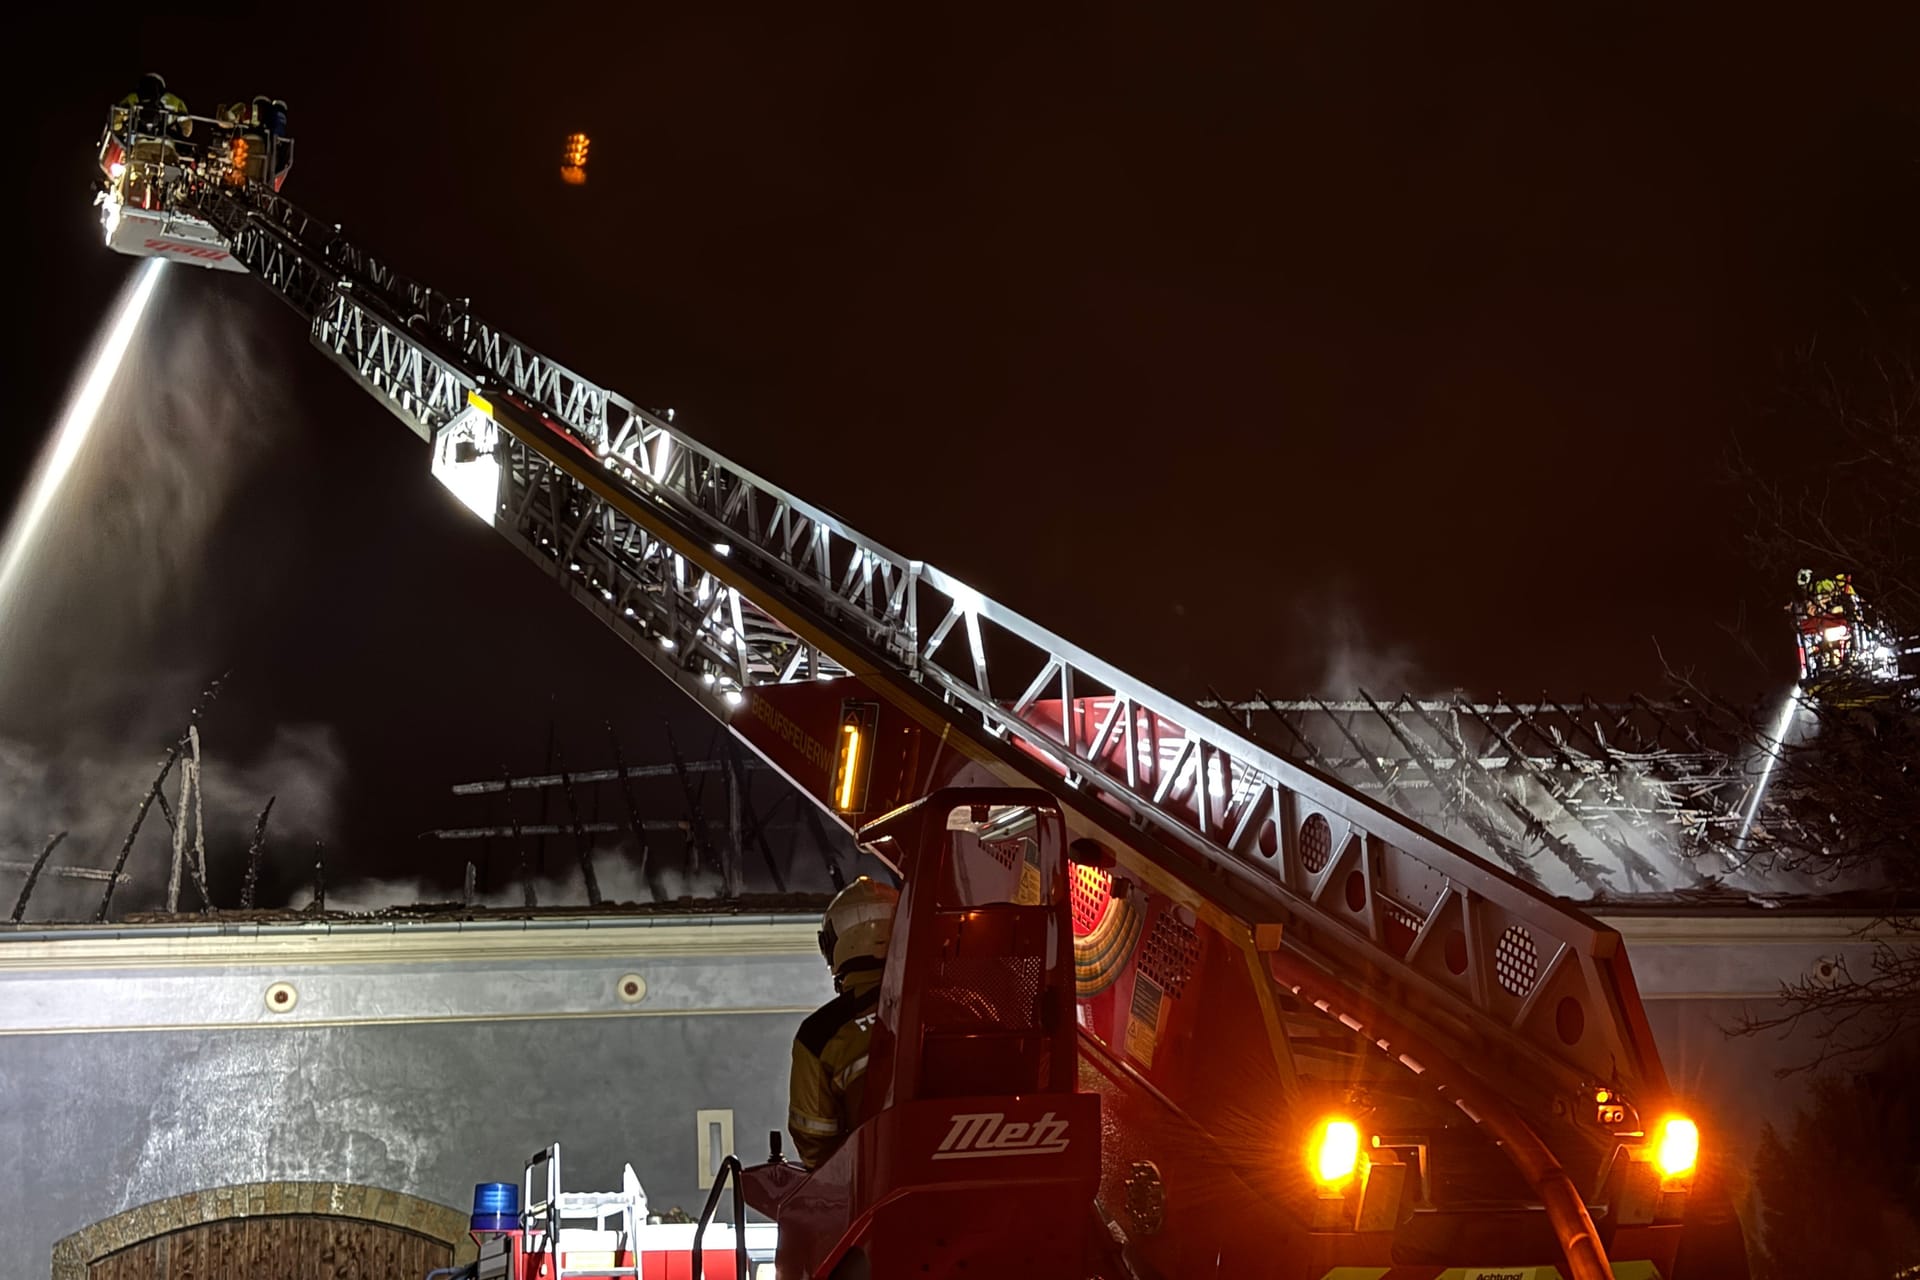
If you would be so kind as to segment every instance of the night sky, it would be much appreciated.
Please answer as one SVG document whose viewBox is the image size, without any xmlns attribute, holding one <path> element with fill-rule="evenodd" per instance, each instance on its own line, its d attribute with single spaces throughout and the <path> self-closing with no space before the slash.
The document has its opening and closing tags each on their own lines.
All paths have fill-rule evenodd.
<svg viewBox="0 0 1920 1280">
<path fill-rule="evenodd" d="M 1731 6 L 1685 18 L 1666 5 L 1471 8 L 1035 6 L 1044 13 L 783 10 L 756 18 L 667 5 L 569 18 L 546 6 L 246 15 L 42 28 L 13 130 L 13 425 L 0 439 L 0 505 L 14 499 L 132 262 L 101 248 L 91 199 L 104 106 L 153 68 L 198 112 L 262 91 L 288 100 L 299 149 L 287 196 L 559 360 L 677 418 L 676 424 L 906 554 L 926 558 L 1169 691 L 1351 692 L 1661 693 L 1668 663 L 1742 699 L 1791 678 L 1779 583 L 1745 567 L 1739 495 L 1720 480 L 1736 432 L 1777 455 L 1791 426 L 1771 414 L 1783 357 L 1870 296 L 1920 279 L 1920 5 Z M 433 485 L 424 447 L 307 345 L 300 323 L 254 282 L 172 268 L 156 324 L 218 323 L 238 354 L 186 363 L 247 407 L 243 447 L 225 438 L 219 507 L 158 604 L 102 622 L 74 603 L 86 573 L 9 626 L 37 658 L 0 707 L 0 734 L 61 751 L 79 739 L 157 756 L 195 684 L 234 669 L 209 734 L 244 759 L 288 725 L 328 726 L 343 761 L 335 846 L 453 881 L 461 855 L 420 863 L 411 832 L 464 817 L 446 783 L 542 763 L 550 724 L 578 763 L 605 762 L 603 719 L 620 723 L 633 759 L 662 760 L 669 716 L 695 755 L 712 733 L 662 681 Z M 557 176 L 563 134 L 591 134 L 590 182 L 569 188 Z"/>
</svg>

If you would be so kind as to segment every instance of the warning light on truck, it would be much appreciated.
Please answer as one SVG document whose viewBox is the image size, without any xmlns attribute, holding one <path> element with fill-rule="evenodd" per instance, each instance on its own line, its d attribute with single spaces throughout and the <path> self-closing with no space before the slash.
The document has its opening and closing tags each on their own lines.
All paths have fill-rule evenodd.
<svg viewBox="0 0 1920 1280">
<path fill-rule="evenodd" d="M 868 779 L 871 772 L 872 740 L 877 720 L 878 704 L 849 702 L 843 704 L 831 798 L 835 809 L 842 813 L 860 813 L 867 808 Z"/>
<path fill-rule="evenodd" d="M 1698 1156 L 1699 1138 L 1697 1127 L 1693 1121 L 1680 1116 L 1669 1116 L 1662 1121 L 1657 1132 L 1654 1160 L 1662 1175 L 1669 1179 L 1682 1177 L 1694 1171 Z"/>
<path fill-rule="evenodd" d="M 590 139 L 585 133 L 576 132 L 567 135 L 564 145 L 561 173 L 563 180 L 570 185 L 582 185 L 586 179 L 585 169 Z"/>
<path fill-rule="evenodd" d="M 1354 1123 L 1346 1119 L 1330 1118 L 1317 1129 L 1312 1145 L 1312 1169 L 1317 1180 L 1324 1185 L 1341 1184 L 1353 1175 L 1358 1165 L 1360 1149 L 1358 1129 Z"/>
</svg>

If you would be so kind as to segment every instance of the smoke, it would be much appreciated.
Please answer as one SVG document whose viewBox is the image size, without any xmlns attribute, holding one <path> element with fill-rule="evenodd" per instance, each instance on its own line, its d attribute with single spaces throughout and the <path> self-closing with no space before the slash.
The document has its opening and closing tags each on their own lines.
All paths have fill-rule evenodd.
<svg viewBox="0 0 1920 1280">
<path fill-rule="evenodd" d="M 0 857 L 12 861 L 32 860 L 53 832 L 69 832 L 47 865 L 110 869 L 165 752 L 162 748 L 143 755 L 129 749 L 66 745 L 59 749 L 0 738 Z M 272 847 L 307 846 L 331 832 L 346 770 L 331 731 L 323 726 L 295 726 L 278 729 L 265 749 L 242 759 L 221 753 L 209 734 L 203 756 L 202 802 L 215 900 L 230 906 L 238 900 L 234 879 L 258 811 L 269 796 L 277 797 L 268 834 Z M 114 914 L 161 907 L 170 868 L 171 842 L 167 822 L 157 806 L 149 812 L 124 870 L 131 880 L 114 891 Z M 69 880 L 44 874 L 34 888 L 25 918 L 34 921 L 92 919 L 106 886 L 101 882 Z M 0 910 L 10 913 L 25 874 L 0 871 Z M 180 775 L 176 768 L 162 791 L 169 805 L 178 804 Z M 200 905 L 196 892 L 183 889 L 182 904 Z"/>
<path fill-rule="evenodd" d="M 1333 588 L 1316 598 L 1312 605 L 1296 604 L 1296 634 L 1318 636 L 1324 645 L 1323 668 L 1315 689 L 1328 698 L 1352 698 L 1362 688 L 1375 695 L 1391 698 L 1417 688 L 1425 679 L 1410 648 L 1404 645 L 1383 645 L 1370 637 L 1360 611 L 1345 589 Z"/>
<path fill-rule="evenodd" d="M 48 865 L 110 868 L 167 746 L 181 734 L 201 689 L 228 664 L 226 633 L 249 602 L 245 591 L 217 600 L 204 578 L 221 517 L 277 438 L 276 425 L 291 416 L 251 304 L 235 296 L 230 282 L 176 269 L 132 336 L 110 387 L 84 383 L 64 413 L 71 421 L 91 390 L 101 394 L 91 429 L 56 453 L 65 470 L 45 502 L 23 506 L 9 539 L 20 554 L 0 609 L 0 859 L 31 861 L 54 831 L 70 832 Z M 275 795 L 270 840 L 325 839 L 334 827 L 345 766 L 330 729 L 315 724 L 255 731 L 242 751 L 223 746 L 219 702 L 203 732 L 203 812 L 215 877 L 245 848 L 259 807 Z M 150 813 L 125 868 L 132 881 L 114 890 L 114 914 L 161 906 L 170 862 L 170 830 L 157 805 Z M 91 919 L 105 885 L 42 875 L 25 914 L 28 920 Z M 0 912 L 10 913 L 24 875 L 0 870 Z M 163 790 L 169 805 L 178 801 L 178 770 Z M 238 886 L 216 887 L 216 897 L 232 905 Z M 191 888 L 182 903 L 199 905 Z"/>
<path fill-rule="evenodd" d="M 345 781 L 345 765 L 332 729 L 318 724 L 277 727 L 268 748 L 246 762 L 223 763 L 221 755 L 211 753 L 202 782 L 210 827 L 216 812 L 224 819 L 246 821 L 249 836 L 253 819 L 268 796 L 275 798 L 271 829 L 276 833 L 322 839 L 335 829 L 339 797 Z"/>
<path fill-rule="evenodd" d="M 719 876 L 708 872 L 693 877 L 663 866 L 656 850 L 650 875 L 643 877 L 628 845 L 593 851 L 592 861 L 603 900 L 609 904 L 656 902 L 649 877 L 662 889 L 658 901 L 669 902 L 682 897 L 719 898 L 723 887 Z M 461 893 L 423 879 L 362 880 L 335 889 L 328 886 L 326 904 L 329 911 L 374 912 L 397 906 L 457 899 Z M 576 860 L 563 872 L 533 878 L 537 902 L 540 907 L 589 905 Z M 485 893 L 476 893 L 474 905 L 504 908 L 523 907 L 525 897 L 516 870 L 506 858 L 494 860 L 494 885 Z M 281 906 L 292 909 L 306 908 L 313 898 L 310 883 L 294 891 Z"/>
<path fill-rule="evenodd" d="M 117 721 L 131 707 L 137 730 L 158 727 L 143 712 L 160 703 L 174 722 L 206 674 L 188 674 L 193 661 L 210 662 L 208 655 L 176 652 L 202 638 L 205 619 L 192 617 L 209 538 L 234 493 L 274 438 L 273 425 L 288 416 L 248 306 L 189 273 L 177 273 L 131 344 L 87 438 L 24 551 L 17 578 L 0 606 L 0 721 L 9 733 Z M 156 679 L 156 668 L 172 668 L 173 683 Z"/>
<path fill-rule="evenodd" d="M 1371 689 L 1391 723 L 1352 703 L 1324 715 L 1313 709 L 1289 711 L 1289 720 L 1314 750 L 1299 750 L 1294 739 L 1270 738 L 1303 762 L 1328 768 L 1350 785 L 1503 867 L 1511 854 L 1550 892 L 1576 901 L 1703 888 L 1773 897 L 1874 886 L 1870 876 L 1803 872 L 1769 855 L 1757 834 L 1750 854 L 1736 857 L 1734 846 L 1752 808 L 1760 766 L 1753 766 L 1747 787 L 1734 785 L 1737 761 L 1716 758 L 1712 748 L 1660 750 L 1631 728 L 1632 708 L 1613 708 L 1570 719 L 1555 708 L 1533 708 L 1524 717 L 1493 708 L 1480 713 L 1450 698 L 1420 699 L 1418 708 L 1403 705 L 1396 691 Z M 1669 707 L 1681 727 L 1688 724 L 1686 708 Z M 1658 728 L 1642 720 L 1641 731 L 1657 740 Z"/>
</svg>

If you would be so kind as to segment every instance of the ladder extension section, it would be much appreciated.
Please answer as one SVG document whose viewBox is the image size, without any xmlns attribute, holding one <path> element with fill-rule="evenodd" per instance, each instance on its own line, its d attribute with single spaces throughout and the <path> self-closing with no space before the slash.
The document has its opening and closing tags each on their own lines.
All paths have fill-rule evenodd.
<svg viewBox="0 0 1920 1280">
<path fill-rule="evenodd" d="M 494 427 L 467 397 L 517 399 L 545 422 L 528 431 L 503 411 L 494 444 L 501 474 L 493 525 L 722 722 L 747 688 L 848 675 L 912 682 L 941 701 L 953 728 L 1001 752 L 1013 747 L 1059 778 L 1063 803 L 1151 833 L 1198 869 L 1197 886 L 1222 881 L 1284 928 L 1283 943 L 1341 981 L 1395 992 L 1404 1007 L 1444 1010 L 1428 1029 L 1467 1023 L 1508 1051 L 1478 1055 L 1492 1078 L 1567 1089 L 1602 1081 L 1657 1094 L 1666 1088 L 1617 934 L 1341 783 L 1275 754 L 923 562 L 902 556 L 706 447 L 658 416 L 538 353 L 473 314 L 468 305 L 407 279 L 273 193 L 249 189 L 206 195 L 199 210 L 228 238 L 236 256 L 310 323 L 312 341 L 430 444 L 464 415 L 475 431 Z"/>
</svg>

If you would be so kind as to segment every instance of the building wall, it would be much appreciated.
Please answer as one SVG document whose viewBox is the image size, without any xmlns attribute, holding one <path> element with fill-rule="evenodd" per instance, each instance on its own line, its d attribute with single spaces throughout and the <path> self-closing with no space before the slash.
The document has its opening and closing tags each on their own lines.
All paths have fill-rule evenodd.
<svg viewBox="0 0 1920 1280">
<path fill-rule="evenodd" d="M 464 1208 L 477 1181 L 519 1180 L 526 1156 L 558 1138 L 566 1187 L 617 1189 L 623 1161 L 632 1163 L 655 1209 L 702 1206 L 700 1108 L 732 1111 L 732 1146 L 748 1157 L 764 1154 L 768 1129 L 783 1127 L 789 1043 L 798 1020 L 832 994 L 814 942 L 815 925 L 769 920 L 666 925 L 603 921 L 542 930 L 310 930 L 242 937 L 215 935 L 0 943 L 0 1163 L 19 1174 L 0 1189 L 0 1277 L 47 1277 L 54 1242 L 99 1220 L 154 1200 L 236 1183 L 325 1181 L 365 1185 Z M 275 1013 L 267 995 L 281 982 L 295 989 L 291 1010 Z M 643 978 L 643 998 L 623 997 L 622 978 Z"/>
<path fill-rule="evenodd" d="M 731 1148 L 750 1160 L 764 1154 L 767 1130 L 783 1127 L 789 1042 L 799 1019 L 832 994 L 810 921 L 764 917 L 672 922 L 569 919 L 516 924 L 125 930 L 116 935 L 13 935 L 0 942 L 0 1166 L 18 1173 L 0 1185 L 0 1280 L 48 1277 L 54 1242 L 96 1222 L 153 1201 L 241 1183 L 335 1183 L 371 1187 L 464 1209 L 477 1181 L 518 1180 L 527 1155 L 560 1140 L 566 1187 L 612 1190 L 631 1161 L 657 1210 L 678 1206 L 696 1214 L 703 1200 L 701 1110 L 732 1111 Z M 1790 979 L 1839 954 L 1861 972 L 1869 943 L 1846 921 L 1611 920 L 1623 931 L 1671 1081 L 1742 1163 L 1764 1119 L 1788 1120 L 1805 1084 L 1773 1075 L 1812 1052 L 1807 1038 L 1728 1041 L 1723 1029 Z"/>
<path fill-rule="evenodd" d="M 1751 1231 L 1759 1209 L 1751 1179 L 1752 1158 L 1764 1124 L 1788 1132 L 1820 1072 L 1806 1069 L 1822 1048 L 1813 1023 L 1746 1036 L 1730 1034 L 1746 1019 L 1777 1016 L 1781 1009 L 1776 998 L 1783 983 L 1831 981 L 1843 971 L 1861 979 L 1872 975 L 1876 943 L 1902 939 L 1898 931 L 1870 917 L 1797 915 L 1785 912 L 1757 911 L 1703 916 L 1651 915 L 1603 917 L 1603 922 L 1621 931 L 1671 1089 L 1702 1126 L 1704 1163 L 1711 1159 Z"/>
</svg>

